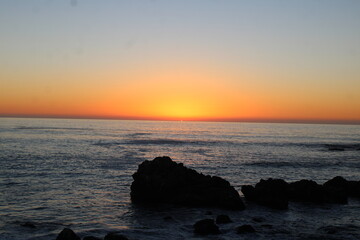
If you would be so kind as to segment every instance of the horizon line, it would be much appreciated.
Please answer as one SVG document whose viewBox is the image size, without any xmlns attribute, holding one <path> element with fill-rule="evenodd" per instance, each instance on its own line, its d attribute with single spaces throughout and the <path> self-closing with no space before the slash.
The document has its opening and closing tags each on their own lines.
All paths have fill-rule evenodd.
<svg viewBox="0 0 360 240">
<path fill-rule="evenodd" d="M 232 122 L 265 123 L 283 123 L 306 124 L 328 124 L 351 125 L 360 125 L 360 120 L 327 119 L 306 119 L 284 118 L 220 118 L 177 118 L 146 117 L 124 116 L 108 116 L 86 115 L 66 115 L 26 114 L 0 114 L 0 118 L 37 118 L 60 119 L 74 119 L 113 120 L 127 120 L 150 121 L 168 121 L 191 122 Z"/>
</svg>

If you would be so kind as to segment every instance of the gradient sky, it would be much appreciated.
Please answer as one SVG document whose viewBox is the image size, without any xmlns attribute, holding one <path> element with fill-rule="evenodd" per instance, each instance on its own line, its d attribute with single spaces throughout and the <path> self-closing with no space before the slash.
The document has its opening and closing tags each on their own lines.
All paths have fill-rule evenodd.
<svg viewBox="0 0 360 240">
<path fill-rule="evenodd" d="M 360 1 L 356 0 L 303 0 L 299 1 L 279 0 L 249 1 L 233 0 L 189 0 L 175 1 L 163 0 L 133 1 L 87 0 L 69 1 L 1 0 L 0 8 L 0 116 L 116 117 L 138 119 L 209 120 L 280 120 L 360 122 Z"/>
</svg>

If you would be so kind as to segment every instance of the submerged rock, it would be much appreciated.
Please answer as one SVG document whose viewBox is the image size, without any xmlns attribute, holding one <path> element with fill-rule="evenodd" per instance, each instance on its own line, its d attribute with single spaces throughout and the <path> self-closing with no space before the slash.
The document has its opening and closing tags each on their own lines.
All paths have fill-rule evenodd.
<svg viewBox="0 0 360 240">
<path fill-rule="evenodd" d="M 218 226 L 215 224 L 213 219 L 204 219 L 195 223 L 193 227 L 194 227 L 194 233 L 201 235 L 218 234 L 220 233 Z"/>
<path fill-rule="evenodd" d="M 33 228 L 33 229 L 37 227 L 32 223 L 30 222 L 26 222 L 19 225 L 23 226 L 21 227 Z"/>
<path fill-rule="evenodd" d="M 245 206 L 240 198 L 239 193 L 231 186 L 229 182 L 219 177 L 204 175 L 186 167 L 181 163 L 177 163 L 173 161 L 168 157 L 158 157 L 151 161 L 145 161 L 139 165 L 137 172 L 133 174 L 133 180 L 131 187 L 131 200 L 135 203 L 169 203 L 190 206 L 211 206 L 242 210 Z"/>
<path fill-rule="evenodd" d="M 271 179 L 265 180 L 261 179 L 259 183 L 257 183 L 254 187 L 247 185 L 243 186 L 241 190 L 245 196 L 247 200 L 256 202 L 258 204 L 277 209 L 288 209 L 288 183 L 281 179 L 275 179 L 269 178 Z"/>
<path fill-rule="evenodd" d="M 80 236 L 79 238 L 72 230 L 68 228 L 64 228 L 59 234 L 56 239 L 57 240 L 80 240 Z"/>
<path fill-rule="evenodd" d="M 253 233 L 256 232 L 254 228 L 250 225 L 244 225 L 240 226 L 236 228 L 236 232 L 239 234 L 249 233 Z"/>
<path fill-rule="evenodd" d="M 222 224 L 231 223 L 232 221 L 229 216 L 225 215 L 218 215 L 216 219 L 216 223 L 218 224 Z"/>
</svg>

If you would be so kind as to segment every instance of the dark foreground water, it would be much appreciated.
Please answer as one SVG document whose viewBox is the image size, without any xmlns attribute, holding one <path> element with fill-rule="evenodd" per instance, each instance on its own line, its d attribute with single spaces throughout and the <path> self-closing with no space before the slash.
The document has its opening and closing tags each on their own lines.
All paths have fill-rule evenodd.
<svg viewBox="0 0 360 240">
<path fill-rule="evenodd" d="M 120 231 L 131 239 L 202 239 L 194 235 L 192 226 L 197 220 L 214 217 L 218 214 L 228 214 L 235 222 L 219 226 L 223 234 L 205 238 L 210 239 L 239 239 L 234 227 L 244 224 L 252 224 L 258 233 L 241 236 L 242 239 L 360 239 L 360 200 L 351 199 L 347 205 L 321 205 L 290 203 L 288 211 L 271 210 L 251 204 L 243 211 L 228 211 L 219 209 L 164 206 L 143 207 L 132 205 L 129 197 L 132 175 L 142 161 L 165 155 L 202 173 L 220 176 L 228 180 L 239 192 L 242 184 L 255 184 L 262 178 L 282 178 L 289 181 L 312 179 L 321 184 L 339 174 L 349 180 L 360 180 L 360 126 L 329 125 L 227 123 L 163 122 L 139 121 L 20 119 L 0 118 L 0 240 L 53 239 L 65 227 L 70 227 L 81 236 L 91 235 L 101 237 L 110 231 Z M 27 222 L 34 224 L 36 228 L 21 226 Z M 254 217 L 262 217 L 262 222 L 253 222 Z M 344 148 L 344 151 L 330 151 L 334 148 Z M 213 215 L 206 215 L 206 211 L 212 211 Z"/>
</svg>

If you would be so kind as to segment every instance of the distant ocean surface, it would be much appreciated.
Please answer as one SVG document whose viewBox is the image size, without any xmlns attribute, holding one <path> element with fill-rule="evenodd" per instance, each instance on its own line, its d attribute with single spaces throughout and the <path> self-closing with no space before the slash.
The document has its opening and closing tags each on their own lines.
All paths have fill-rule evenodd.
<svg viewBox="0 0 360 240">
<path fill-rule="evenodd" d="M 30 119 L 0 118 L 0 240 L 54 239 L 64 227 L 69 227 L 82 237 L 88 235 L 103 237 L 110 231 L 119 231 L 131 239 L 202 239 L 193 234 L 192 225 L 198 220 L 215 216 L 219 214 L 228 214 L 234 223 L 219 226 L 223 234 L 206 238 L 211 239 L 360 239 L 360 200 L 350 199 L 348 205 L 321 205 L 290 203 L 288 211 L 273 210 L 251 204 L 243 211 L 231 211 L 219 209 L 164 206 L 143 207 L 130 204 L 130 187 L 133 174 L 141 162 L 160 156 L 170 156 L 174 161 L 181 162 L 201 173 L 220 176 L 226 179 L 240 192 L 241 184 L 255 184 L 262 178 L 282 178 L 289 182 L 304 179 L 312 179 L 321 184 L 336 176 L 342 176 L 348 180 L 360 180 L 360 125 L 267 124 L 247 123 L 170 122 L 98 120 Z M 234 231 L 235 227 L 244 224 L 250 224 L 258 231 L 254 234 L 239 236 Z M 264 221 L 259 223 L 252 221 L 253 217 L 261 217 Z M 26 227 L 24 223 L 32 223 L 36 228 Z M 205 214 L 212 210 L 212 216 Z M 344 151 L 333 151 L 340 148 Z"/>
</svg>

